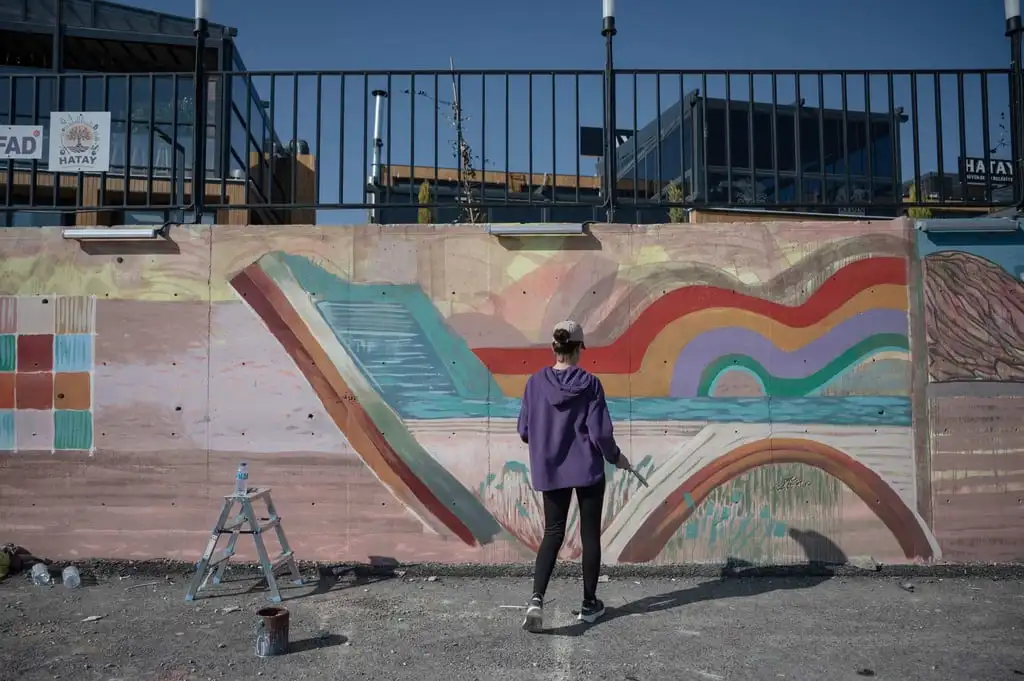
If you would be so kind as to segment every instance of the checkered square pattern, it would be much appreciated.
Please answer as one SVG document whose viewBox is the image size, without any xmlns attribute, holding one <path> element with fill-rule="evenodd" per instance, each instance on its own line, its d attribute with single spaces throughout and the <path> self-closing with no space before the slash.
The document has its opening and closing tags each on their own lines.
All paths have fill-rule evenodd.
<svg viewBox="0 0 1024 681">
<path fill-rule="evenodd" d="M 34 295 L 30 296 L 0 296 L 0 451 L 29 452 L 52 452 L 60 450 L 93 450 L 93 399 L 95 332 L 95 298 L 90 296 Z"/>
</svg>

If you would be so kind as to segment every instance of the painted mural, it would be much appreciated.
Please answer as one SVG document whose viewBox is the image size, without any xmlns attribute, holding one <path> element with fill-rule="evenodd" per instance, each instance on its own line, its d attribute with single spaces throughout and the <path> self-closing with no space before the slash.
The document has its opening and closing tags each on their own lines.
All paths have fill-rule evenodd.
<svg viewBox="0 0 1024 681">
<path fill-rule="evenodd" d="M 475 228 L 180 228 L 174 232 L 176 253 L 85 254 L 50 231 L 0 241 L 6 259 L 0 290 L 18 303 L 38 295 L 95 295 L 94 439 L 87 453 L 53 449 L 43 470 L 10 446 L 0 487 L 4 530 L 28 546 L 66 555 L 196 557 L 237 460 L 249 460 L 255 482 L 270 484 L 296 550 L 310 560 L 362 560 L 379 554 L 405 561 L 505 562 L 530 560 L 544 531 L 539 497 L 529 486 L 528 456 L 514 429 L 525 378 L 551 360 L 548 333 L 561 318 L 579 319 L 589 333 L 584 365 L 602 378 L 621 446 L 650 482 L 650 489 L 611 469 L 603 531 L 605 561 L 667 563 L 740 559 L 758 563 L 840 560 L 861 554 L 896 562 L 941 560 L 949 556 L 929 485 L 941 485 L 927 460 L 935 437 L 919 447 L 914 430 L 928 431 L 928 410 L 916 402 L 916 358 L 925 356 L 916 325 L 928 323 L 928 366 L 965 367 L 960 348 L 972 332 L 951 335 L 940 361 L 933 329 L 912 285 L 917 256 L 907 221 L 598 227 L 588 236 L 499 240 Z M 54 495 L 46 481 L 86 472 L 79 526 L 52 517 L 40 506 Z M 1021 362 L 1005 352 L 978 363 L 1001 378 Z M 570 538 L 562 554 L 572 559 L 581 548 Z"/>
<path fill-rule="evenodd" d="M 94 299 L 87 296 L 34 295 L 19 297 L 0 297 L 0 450 L 15 452 L 50 452 L 58 450 L 92 450 L 92 395 Z"/>
<path fill-rule="evenodd" d="M 1024 557 L 1024 437 L 1021 425 L 1024 402 L 1024 233 L 1009 234 L 923 236 L 918 247 L 923 260 L 927 342 L 928 400 L 931 422 L 932 485 L 935 497 L 934 525 L 948 556 L 954 560 L 1016 561 Z"/>
</svg>

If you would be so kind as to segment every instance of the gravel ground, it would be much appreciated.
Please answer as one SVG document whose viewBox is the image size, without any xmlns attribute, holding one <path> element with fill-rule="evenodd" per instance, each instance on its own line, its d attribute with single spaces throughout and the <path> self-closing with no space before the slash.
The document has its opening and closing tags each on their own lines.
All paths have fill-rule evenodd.
<svg viewBox="0 0 1024 681">
<path fill-rule="evenodd" d="M 589 627 L 574 626 L 572 610 L 579 606 L 580 582 L 570 577 L 553 581 L 545 611 L 548 632 L 534 636 L 519 630 L 527 578 L 390 577 L 345 572 L 284 590 L 291 615 L 290 654 L 262 660 L 254 655 L 254 612 L 268 602 L 257 580 L 240 577 L 204 592 L 195 603 L 183 602 L 186 585 L 181 575 L 100 575 L 80 589 L 36 588 L 22 575 L 0 583 L 0 680 L 44 679 L 178 681 L 213 679 L 345 679 L 494 681 L 594 679 L 641 681 L 804 679 L 814 681 L 871 678 L 904 681 L 1024 679 L 1024 588 L 1019 580 L 978 576 L 965 578 L 811 577 L 697 578 L 614 578 L 600 587 L 609 612 L 604 621 Z"/>
</svg>

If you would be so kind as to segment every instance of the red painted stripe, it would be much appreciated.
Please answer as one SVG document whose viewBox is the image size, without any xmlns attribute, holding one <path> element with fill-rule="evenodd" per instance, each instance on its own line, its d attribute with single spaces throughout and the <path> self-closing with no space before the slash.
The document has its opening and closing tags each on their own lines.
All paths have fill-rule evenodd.
<svg viewBox="0 0 1024 681">
<path fill-rule="evenodd" d="M 711 286 L 690 286 L 672 291 L 651 304 L 623 334 L 609 345 L 587 349 L 581 365 L 589 369 L 599 369 L 600 373 L 627 374 L 637 371 L 649 346 L 666 325 L 684 316 L 704 309 L 728 307 L 751 311 L 796 328 L 809 326 L 820 321 L 861 292 L 874 286 L 890 284 L 907 285 L 907 261 L 898 257 L 880 257 L 857 261 L 841 269 L 829 279 L 802 305 L 792 307 L 729 290 Z M 552 362 L 550 346 L 525 348 L 475 348 L 474 352 L 493 374 L 517 375 L 532 374 Z"/>
<path fill-rule="evenodd" d="M 801 463 L 818 468 L 842 481 L 866 504 L 894 535 L 908 559 L 932 560 L 934 556 L 925 528 L 895 490 L 870 468 L 847 454 L 820 442 L 795 438 L 768 438 L 741 446 L 710 462 L 687 479 L 666 497 L 642 522 L 617 557 L 619 562 L 639 563 L 655 560 L 671 538 L 713 490 L 759 466 L 783 463 Z"/>
</svg>

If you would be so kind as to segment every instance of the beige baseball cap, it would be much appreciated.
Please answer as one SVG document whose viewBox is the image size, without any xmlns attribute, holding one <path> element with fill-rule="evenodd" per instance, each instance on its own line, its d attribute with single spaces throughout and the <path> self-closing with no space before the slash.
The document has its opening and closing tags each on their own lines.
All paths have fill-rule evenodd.
<svg viewBox="0 0 1024 681">
<path fill-rule="evenodd" d="M 558 323 L 554 327 L 553 332 L 560 330 L 568 331 L 570 342 L 578 342 L 585 348 L 585 340 L 584 331 L 582 327 L 577 321 L 567 320 Z"/>
</svg>

